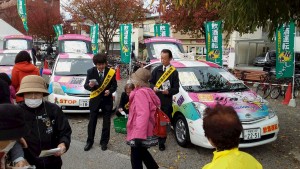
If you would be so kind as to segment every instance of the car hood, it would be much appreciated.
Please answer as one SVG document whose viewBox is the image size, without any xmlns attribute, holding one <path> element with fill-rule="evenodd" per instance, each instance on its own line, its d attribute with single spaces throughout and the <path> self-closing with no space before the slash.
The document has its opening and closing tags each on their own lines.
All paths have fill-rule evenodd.
<svg viewBox="0 0 300 169">
<path fill-rule="evenodd" d="M 56 82 L 60 84 L 63 90 L 66 94 L 89 94 L 90 92 L 85 89 L 84 90 L 84 85 L 86 78 L 86 76 L 55 76 L 54 78 L 54 82 Z"/>
<path fill-rule="evenodd" d="M 204 104 L 209 107 L 212 107 L 219 103 L 226 106 L 231 106 L 234 108 L 238 115 L 241 121 L 250 121 L 262 118 L 269 115 L 269 109 L 267 105 L 267 103 L 263 98 L 252 91 L 246 91 L 242 92 L 237 92 L 215 93 L 189 93 L 190 98 L 195 102 L 199 102 Z"/>
<path fill-rule="evenodd" d="M 21 51 L 23 50 L 2 50 L 1 53 L 13 53 L 17 54 Z M 31 50 L 24 50 L 26 51 L 30 54 L 31 54 Z"/>
<path fill-rule="evenodd" d="M 11 77 L 13 66 L 0 66 L 0 72 L 3 72 L 7 74 L 8 75 L 10 76 L 8 77 Z"/>
</svg>

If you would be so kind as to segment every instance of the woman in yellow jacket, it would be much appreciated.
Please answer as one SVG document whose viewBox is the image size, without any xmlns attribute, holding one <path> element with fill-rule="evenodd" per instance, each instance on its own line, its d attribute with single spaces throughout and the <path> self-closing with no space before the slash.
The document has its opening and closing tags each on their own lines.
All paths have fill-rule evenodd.
<svg viewBox="0 0 300 169">
<path fill-rule="evenodd" d="M 247 153 L 238 150 L 239 138 L 243 129 L 242 125 L 235 110 L 231 107 L 227 106 L 223 106 L 218 104 L 213 108 L 206 108 L 203 121 L 203 126 L 205 134 L 212 146 L 216 149 L 212 162 L 205 165 L 202 169 L 262 169 L 262 166 L 254 157 Z"/>
</svg>

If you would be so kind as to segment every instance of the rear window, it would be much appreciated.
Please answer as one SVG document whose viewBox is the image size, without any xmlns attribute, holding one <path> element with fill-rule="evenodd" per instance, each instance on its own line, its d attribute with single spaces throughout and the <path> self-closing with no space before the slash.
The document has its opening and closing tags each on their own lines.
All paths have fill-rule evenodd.
<svg viewBox="0 0 300 169">
<path fill-rule="evenodd" d="M 295 53 L 295 60 L 296 62 L 300 62 L 300 53 Z"/>
<path fill-rule="evenodd" d="M 257 56 L 258 57 L 264 58 L 266 54 L 267 53 L 263 53 Z"/>
<path fill-rule="evenodd" d="M 270 53 L 269 51 L 269 58 L 272 60 L 276 60 L 276 52 L 275 51 L 271 51 Z"/>
</svg>

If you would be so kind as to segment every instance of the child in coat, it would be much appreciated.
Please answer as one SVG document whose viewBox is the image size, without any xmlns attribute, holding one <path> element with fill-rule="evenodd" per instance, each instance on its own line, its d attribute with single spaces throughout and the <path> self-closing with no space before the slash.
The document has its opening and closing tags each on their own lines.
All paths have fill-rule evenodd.
<svg viewBox="0 0 300 169">
<path fill-rule="evenodd" d="M 134 90 L 134 84 L 130 83 L 127 83 L 124 88 L 124 91 L 121 96 L 120 101 L 119 107 L 116 113 L 117 116 L 119 117 L 123 115 L 124 115 L 125 112 L 126 116 L 127 115 L 129 114 L 129 97 L 132 90 Z M 122 112 L 124 112 L 124 113 L 122 115 Z"/>
</svg>

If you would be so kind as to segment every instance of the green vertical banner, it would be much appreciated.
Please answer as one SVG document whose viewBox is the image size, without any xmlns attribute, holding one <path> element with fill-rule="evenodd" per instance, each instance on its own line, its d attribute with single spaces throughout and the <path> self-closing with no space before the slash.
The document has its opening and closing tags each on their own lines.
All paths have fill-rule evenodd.
<svg viewBox="0 0 300 169">
<path fill-rule="evenodd" d="M 61 24 L 56 24 L 58 25 L 54 25 L 53 27 L 55 31 L 56 37 L 57 38 L 61 35 L 63 34 L 63 29 Z"/>
<path fill-rule="evenodd" d="M 99 24 L 94 24 L 96 25 L 90 26 L 90 35 L 92 46 L 92 48 L 93 54 L 97 54 L 98 52 L 98 42 L 99 28 Z"/>
<path fill-rule="evenodd" d="M 155 24 L 154 27 L 154 33 L 157 38 L 157 36 L 164 37 L 170 37 L 170 25 L 166 23 L 164 24 Z"/>
<path fill-rule="evenodd" d="M 284 24 L 277 28 L 276 33 L 276 78 L 292 77 L 294 73 L 294 40 L 295 34 L 294 36 L 295 30 L 295 24 L 292 20 L 289 24 Z"/>
<path fill-rule="evenodd" d="M 207 49 L 206 56 L 206 61 L 214 62 L 215 63 L 221 66 L 223 65 L 222 56 L 222 22 L 220 21 L 213 21 L 211 22 L 207 22 L 205 23 L 206 39 L 206 51 Z"/>
<path fill-rule="evenodd" d="M 132 28 L 132 24 L 121 24 L 120 27 L 120 42 L 121 58 L 121 62 L 124 63 L 128 63 L 130 62 L 131 50 L 131 40 Z"/>
<path fill-rule="evenodd" d="M 26 6 L 26 0 L 17 0 L 17 10 L 20 17 L 22 21 L 24 28 L 26 31 L 27 33 L 28 31 L 27 19 Z"/>
</svg>

